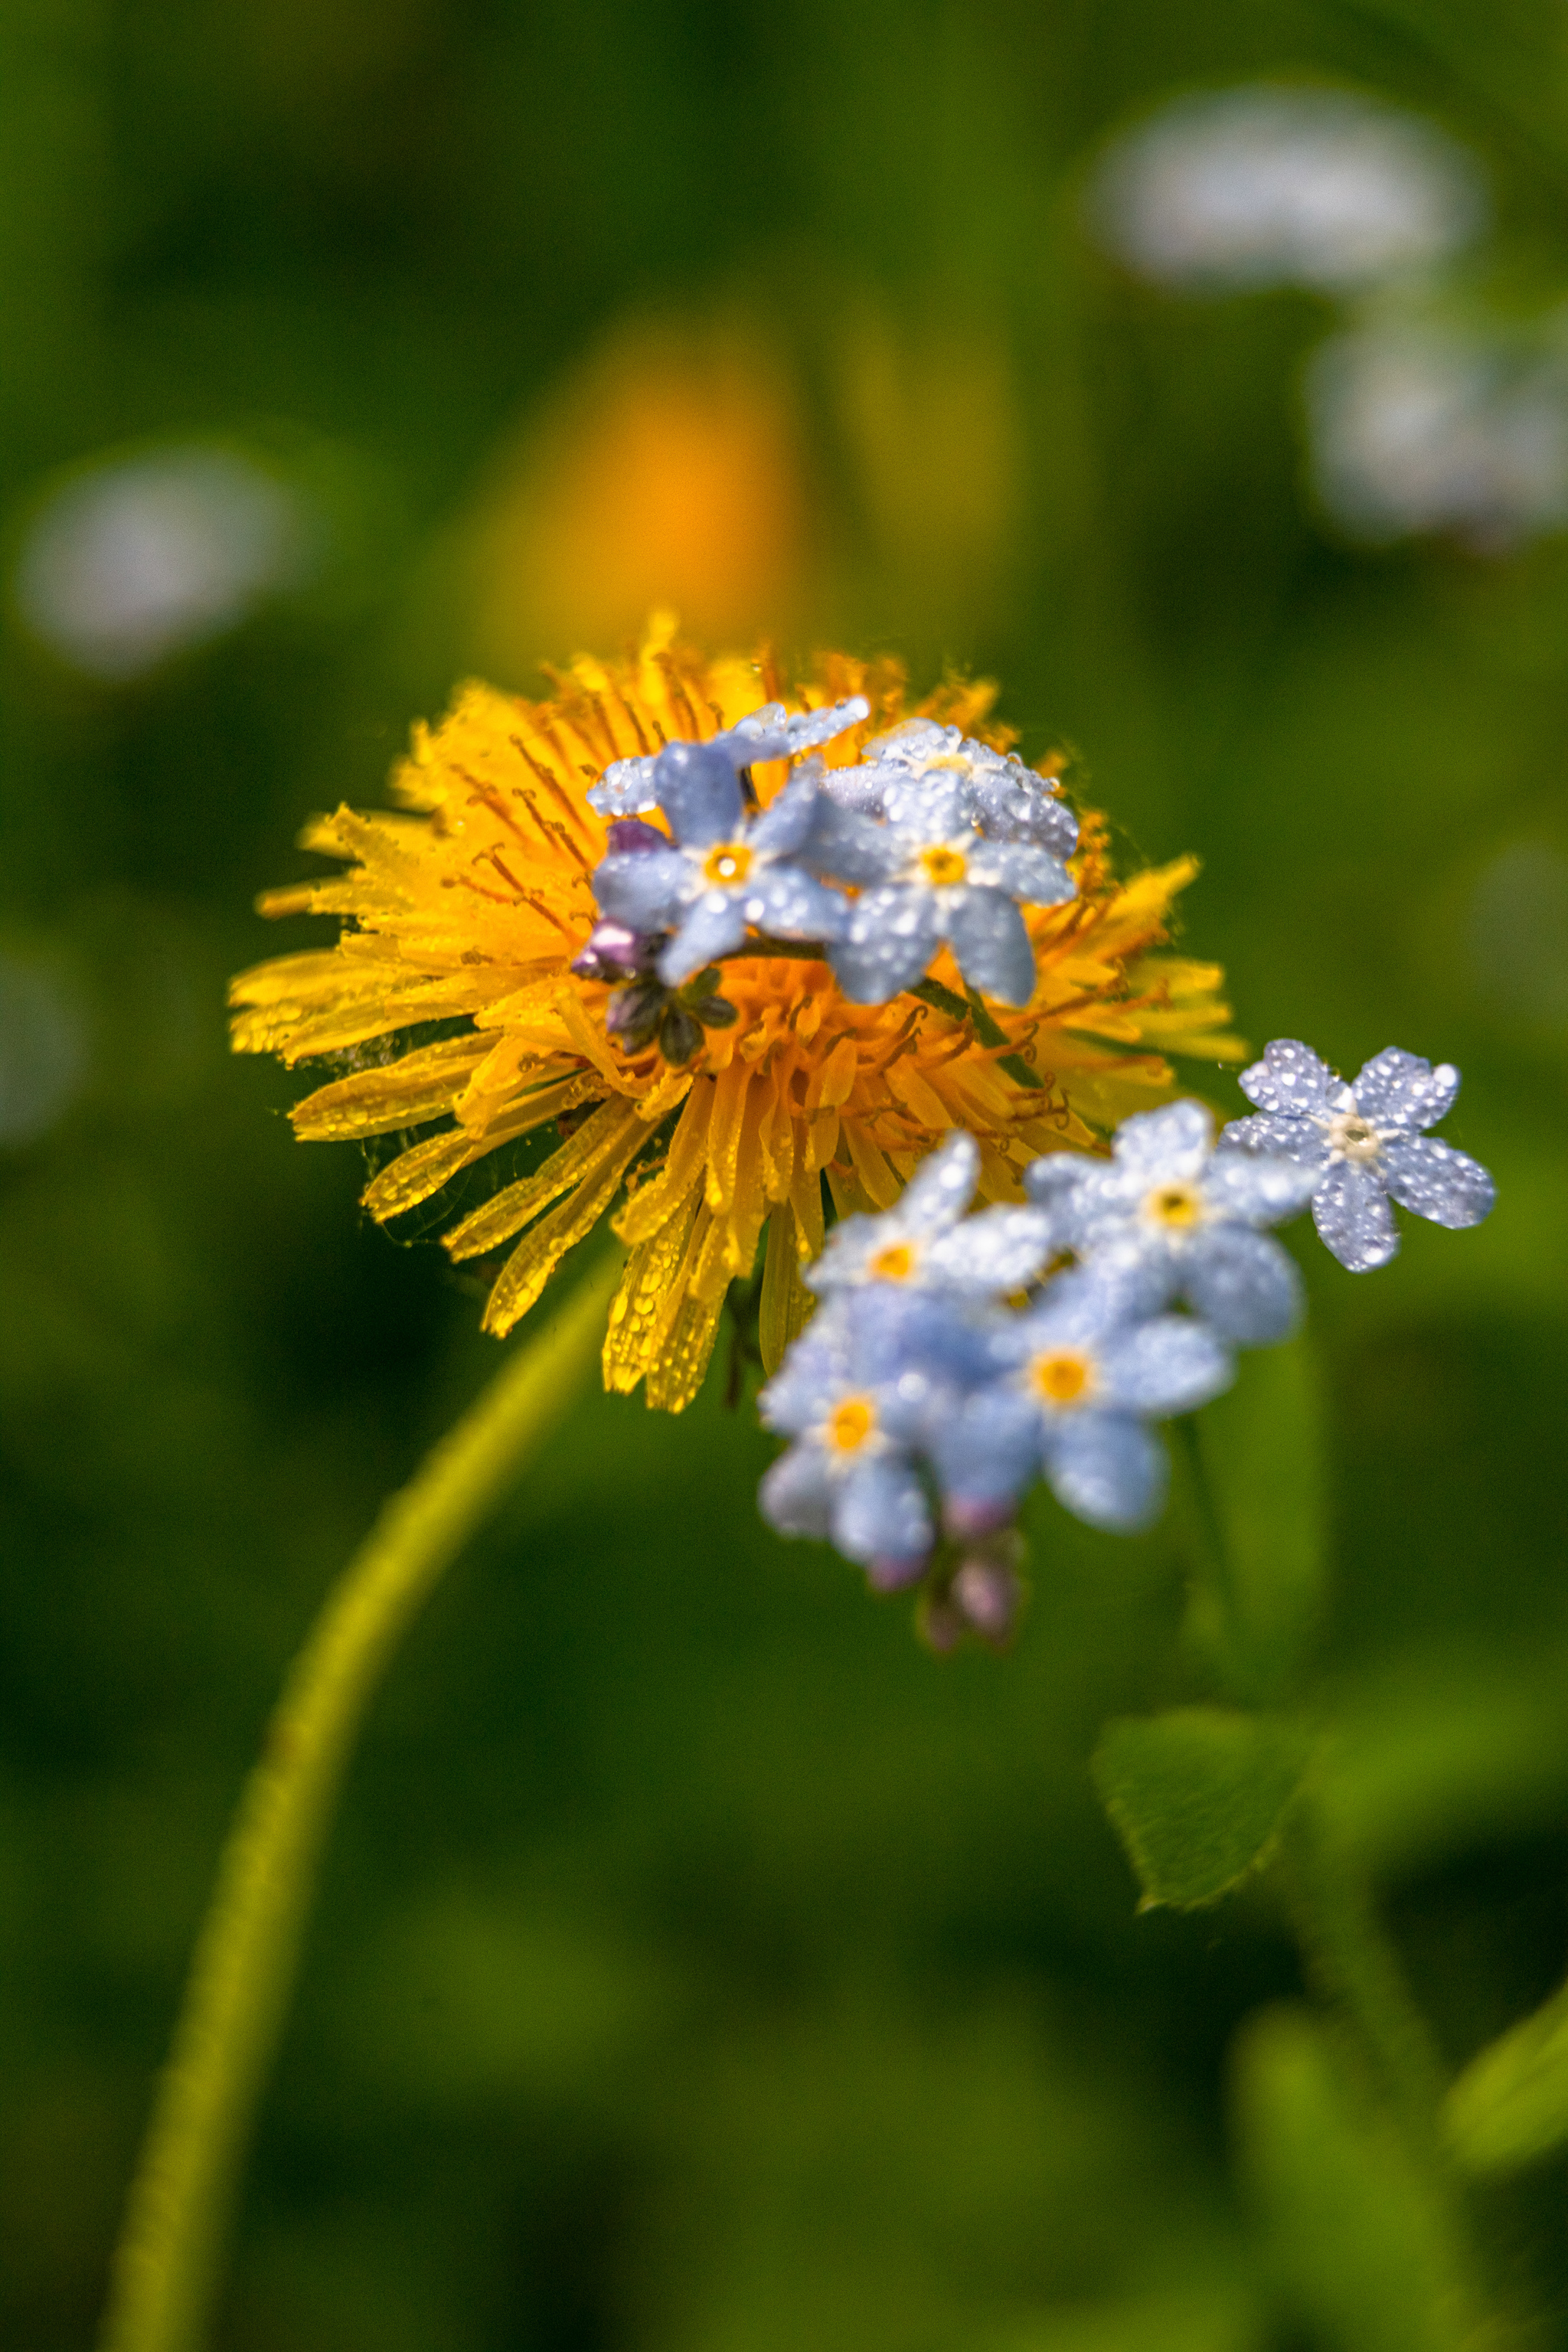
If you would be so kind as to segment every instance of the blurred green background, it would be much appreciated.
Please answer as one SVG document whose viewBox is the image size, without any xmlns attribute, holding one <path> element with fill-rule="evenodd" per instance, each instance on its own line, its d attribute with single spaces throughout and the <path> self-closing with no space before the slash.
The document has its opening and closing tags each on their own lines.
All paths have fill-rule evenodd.
<svg viewBox="0 0 1568 2352">
<path fill-rule="evenodd" d="M 312 808 L 375 800 L 409 727 L 469 668 L 531 691 L 535 659 L 617 645 L 658 597 L 708 639 L 898 649 L 924 681 L 949 657 L 997 674 L 1027 756 L 1070 740 L 1133 858 L 1202 853 L 1186 944 L 1226 962 L 1244 1034 L 1302 1035 L 1346 1068 L 1393 1041 L 1466 1070 L 1451 1135 L 1496 1170 L 1502 1204 L 1479 1234 L 1412 1229 L 1392 1270 L 1352 1279 L 1298 1229 L 1331 1412 L 1337 1584 L 1321 1691 L 1337 1726 L 1334 1800 L 1455 2063 L 1548 1992 L 1568 1953 L 1568 1592 L 1562 1531 L 1568 1025 L 1568 543 L 1353 545 L 1315 506 L 1304 461 L 1299 378 L 1341 307 L 1289 289 L 1201 300 L 1137 284 L 1085 236 L 1080 190 L 1104 140 L 1180 89 L 1303 74 L 1374 93 L 1444 124 L 1489 175 L 1497 226 L 1462 269 L 1473 297 L 1542 310 L 1568 291 L 1568 30 L 1556 0 L 1222 0 L 1177 11 L 1142 0 L 257 0 L 247 8 L 13 0 L 0 16 L 1 523 L 8 568 L 83 468 L 195 443 L 243 457 L 283 500 L 299 544 L 236 625 L 118 677 L 84 676 L 13 608 L 6 622 L 0 898 L 0 2343 L 64 2352 L 89 2343 L 117 2210 L 225 1822 L 286 1659 L 360 1532 L 496 1360 L 439 1253 L 399 1250 L 361 1221 L 353 1153 L 292 1143 L 284 1073 L 226 1057 L 225 977 L 287 940 L 248 912 L 255 891 L 310 870 L 291 840 Z M 1178 1689 L 1179 1531 L 1121 1542 L 1036 1508 L 1034 1606 L 1014 1655 L 934 1660 L 841 1561 L 764 1530 L 752 1495 L 769 1445 L 711 1387 L 679 1423 L 595 1397 L 447 1585 L 395 1665 L 356 1762 L 247 2189 L 220 2341 L 235 2352 L 921 2352 L 930 2346 L 1231 2352 L 1436 2340 L 1279 2305 L 1226 2103 L 1238 2021 L 1299 1983 L 1290 1943 L 1261 1894 L 1209 1915 L 1144 1916 L 1086 1772 L 1100 1722 Z M 1499 2196 L 1497 2237 L 1549 2344 L 1568 2344 L 1567 2163 Z"/>
</svg>

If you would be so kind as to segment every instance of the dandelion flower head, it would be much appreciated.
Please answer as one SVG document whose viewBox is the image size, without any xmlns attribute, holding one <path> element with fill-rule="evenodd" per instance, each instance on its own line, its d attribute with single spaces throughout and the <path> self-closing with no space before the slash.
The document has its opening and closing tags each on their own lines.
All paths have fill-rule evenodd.
<svg viewBox="0 0 1568 2352">
<path fill-rule="evenodd" d="M 912 703 L 900 665 L 831 652 L 790 681 L 768 652 L 709 658 L 677 641 L 672 619 L 658 616 L 640 646 L 617 662 L 578 657 L 542 703 L 469 683 L 394 774 L 395 812 L 338 811 L 310 824 L 302 844 L 344 862 L 344 873 L 265 895 L 262 912 L 338 916 L 338 943 L 264 961 L 233 982 L 235 1047 L 314 1067 L 325 1079 L 290 1114 L 301 1139 L 359 1139 L 374 1165 L 363 1205 L 397 1234 L 437 1227 L 450 1255 L 490 1273 L 485 1327 L 504 1335 L 533 1305 L 563 1256 L 605 1218 L 629 1251 L 604 1344 L 605 1386 L 679 1411 L 702 1381 L 731 1285 L 760 1274 L 760 1349 L 770 1371 L 812 1309 L 800 1270 L 822 1252 L 826 1222 L 891 1207 L 922 1160 L 957 1129 L 976 1139 L 981 1202 L 1020 1203 L 1023 1169 L 1044 1151 L 1097 1150 L 1124 1114 L 1167 1100 L 1176 1090 L 1167 1052 L 1236 1062 L 1218 968 L 1163 952 L 1173 899 L 1197 869 L 1191 857 L 1118 881 L 1099 818 L 1081 815 L 1069 900 L 1023 910 L 1036 970 L 1026 1003 L 984 1003 L 942 946 L 922 992 L 853 1002 L 809 946 L 751 940 L 722 960 L 723 1027 L 679 1013 L 690 1053 L 612 1018 L 612 986 L 580 971 L 612 829 L 587 799 L 614 762 L 646 760 L 666 742 L 707 743 L 768 703 L 802 714 L 861 696 L 868 713 L 814 754 L 830 778 L 913 718 L 942 726 L 988 755 L 1007 753 L 1014 737 L 992 719 L 993 687 L 955 677 Z M 792 779 L 787 757 L 747 772 L 759 808 L 767 811 Z M 1051 761 L 1030 782 L 1058 790 Z"/>
</svg>

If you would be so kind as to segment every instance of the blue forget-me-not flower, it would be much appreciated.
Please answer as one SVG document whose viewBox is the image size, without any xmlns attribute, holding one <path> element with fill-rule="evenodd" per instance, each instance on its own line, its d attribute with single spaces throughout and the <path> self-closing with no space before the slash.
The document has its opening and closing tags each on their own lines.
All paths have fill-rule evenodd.
<svg viewBox="0 0 1568 2352">
<path fill-rule="evenodd" d="M 1031 1197 L 1052 1213 L 1058 1243 L 1116 1277 L 1125 1296 L 1147 1311 L 1183 1297 L 1228 1340 L 1255 1346 L 1284 1339 L 1296 1325 L 1301 1309 L 1300 1276 L 1289 1255 L 1259 1228 L 1279 1223 L 1305 1207 L 1317 1177 L 1285 1156 L 1215 1148 L 1212 1119 L 1202 1105 L 1184 1100 L 1122 1121 L 1109 1162 L 1076 1154 L 1052 1154 L 1034 1163 L 1024 1178 Z"/>
<path fill-rule="evenodd" d="M 931 1291 L 873 1283 L 851 1292 L 821 1312 L 795 1342 L 758 1402 L 763 1422 L 795 1441 L 763 1478 L 760 1501 L 764 1515 L 782 1533 L 829 1538 L 845 1555 L 866 1565 L 872 1581 L 887 1591 L 920 1580 L 935 1541 L 932 1515 L 917 1465 L 929 1455 L 934 1433 L 987 1368 L 986 1340 L 952 1302 Z"/>
<path fill-rule="evenodd" d="M 1190 1315 L 1142 1315 L 1124 1286 L 1089 1265 L 1057 1278 L 1036 1305 L 995 1323 L 988 1344 L 1001 1377 L 968 1397 L 934 1432 L 933 1456 L 945 1496 L 950 1525 L 965 1533 L 1010 1518 L 1018 1497 L 1042 1471 L 1063 1506 L 1091 1525 L 1112 1531 L 1131 1532 L 1149 1525 L 1163 1507 L 1168 1474 L 1167 1457 L 1147 1423 L 1151 1418 L 1190 1412 L 1221 1392 L 1234 1379 L 1232 1354 L 1207 1323 Z"/>
<path fill-rule="evenodd" d="M 1469 1156 L 1422 1132 L 1446 1115 L 1459 1090 L 1458 1070 L 1391 1047 L 1372 1058 L 1350 1085 L 1341 1080 L 1310 1048 L 1296 1041 L 1277 1039 L 1238 1081 L 1259 1113 L 1229 1124 L 1221 1141 L 1227 1147 L 1283 1155 L 1297 1162 L 1311 1181 L 1311 1204 L 1316 1229 L 1336 1259 L 1354 1272 L 1387 1264 L 1400 1245 L 1389 1200 L 1446 1228 L 1465 1228 L 1482 1221 L 1494 1204 L 1495 1188 L 1491 1175 Z"/>
<path fill-rule="evenodd" d="M 667 986 L 677 987 L 703 966 L 740 947 L 750 928 L 794 940 L 831 940 L 843 934 L 847 901 L 796 862 L 813 825 L 818 789 L 816 775 L 803 770 L 757 817 L 746 816 L 735 767 L 727 751 L 707 744 L 677 742 L 658 755 L 659 803 L 673 834 L 672 843 L 644 826 L 636 846 L 614 847 L 594 874 L 593 887 L 603 915 L 641 935 L 671 933 L 658 956 L 657 971 Z"/>
<path fill-rule="evenodd" d="M 1050 1222 L 1037 1208 L 995 1206 L 966 1218 L 978 1180 L 981 1153 L 973 1135 L 959 1129 L 917 1170 L 896 1204 L 880 1215 L 855 1214 L 843 1219 L 829 1234 L 822 1255 L 805 1275 L 808 1286 L 826 1299 L 870 1282 L 938 1290 L 977 1300 L 1004 1297 L 1037 1280 L 1050 1252 Z"/>
<path fill-rule="evenodd" d="M 699 747 L 726 761 L 736 773 L 752 764 L 797 756 L 821 747 L 868 716 L 869 706 L 864 696 L 855 696 L 826 708 L 787 715 L 782 703 L 766 704 Z M 612 761 L 585 797 L 597 814 L 608 819 L 640 815 L 663 803 L 661 779 L 672 753 L 685 747 L 667 742 L 658 752 Z"/>
<path fill-rule="evenodd" d="M 868 745 L 862 764 L 831 771 L 825 789 L 839 806 L 874 815 L 888 815 L 907 805 L 910 792 L 940 779 L 957 781 L 968 817 L 988 839 L 1030 843 L 1063 860 L 1077 847 L 1079 826 L 1071 812 L 1050 790 L 1046 780 L 1014 756 L 962 735 L 958 728 L 917 717 Z"/>
<path fill-rule="evenodd" d="M 1035 955 L 1018 902 L 1054 906 L 1073 898 L 1076 886 L 1058 856 L 1029 841 L 990 840 L 975 827 L 967 774 L 939 769 L 919 776 L 900 772 L 883 791 L 884 823 L 844 808 L 825 793 L 819 799 L 807 858 L 816 870 L 858 887 L 859 893 L 827 958 L 840 988 L 852 1002 L 882 1003 L 920 982 L 942 941 L 949 943 L 967 984 L 1012 1004 L 1026 1003 L 1036 982 Z"/>
</svg>

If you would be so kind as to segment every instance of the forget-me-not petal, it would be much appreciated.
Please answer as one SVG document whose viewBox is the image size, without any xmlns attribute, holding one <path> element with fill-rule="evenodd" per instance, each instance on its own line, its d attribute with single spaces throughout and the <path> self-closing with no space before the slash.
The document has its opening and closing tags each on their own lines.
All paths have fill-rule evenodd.
<svg viewBox="0 0 1568 2352">
<path fill-rule="evenodd" d="M 1491 1173 L 1468 1155 L 1436 1139 L 1416 1136 L 1390 1140 L 1384 1157 L 1388 1194 L 1402 1206 L 1447 1229 L 1464 1229 L 1483 1221 L 1495 1202 L 1496 1188 Z"/>
<path fill-rule="evenodd" d="M 687 861 L 675 850 L 612 854 L 600 864 L 594 876 L 594 889 L 602 913 L 642 933 L 661 930 L 679 919 L 687 892 L 689 869 Z"/>
<path fill-rule="evenodd" d="M 831 947 L 827 958 L 842 992 L 853 1002 L 880 1003 L 915 984 L 926 972 L 938 944 L 938 915 L 932 894 L 889 885 L 866 890 L 851 906 L 841 939 Z"/>
<path fill-rule="evenodd" d="M 1313 1195 L 1312 1218 L 1320 1236 L 1339 1262 L 1353 1272 L 1372 1270 L 1387 1263 L 1399 1250 L 1399 1237 L 1382 1179 L 1374 1169 L 1345 1159 L 1331 1162 Z"/>
<path fill-rule="evenodd" d="M 1325 1109 L 1340 1090 L 1340 1080 L 1310 1048 L 1297 1040 L 1275 1040 L 1267 1046 L 1262 1059 L 1241 1073 L 1238 1082 L 1244 1094 L 1261 1110 L 1300 1116 Z"/>
<path fill-rule="evenodd" d="M 1414 1133 L 1436 1124 L 1451 1108 L 1460 1086 L 1460 1073 L 1451 1065 L 1432 1066 L 1423 1058 L 1391 1046 L 1365 1064 L 1350 1088 L 1358 1112 L 1383 1130 Z"/>
<path fill-rule="evenodd" d="M 981 992 L 1017 1007 L 1028 1003 L 1037 978 L 1033 945 L 1017 903 L 1000 889 L 973 886 L 949 893 L 952 902 L 947 919 L 947 930 L 952 951 L 966 982 Z"/>
<path fill-rule="evenodd" d="M 668 987 L 678 987 L 706 965 L 741 948 L 749 927 L 745 908 L 737 894 L 714 889 L 688 903 L 679 925 L 658 959 L 658 974 Z"/>
<path fill-rule="evenodd" d="M 1221 1334 L 1243 1346 L 1270 1345 L 1288 1338 L 1298 1326 L 1304 1309 L 1304 1290 L 1296 1263 L 1278 1242 L 1245 1224 L 1215 1225 L 1188 1253 L 1181 1272 L 1182 1292 Z"/>
<path fill-rule="evenodd" d="M 1062 1505 L 1091 1526 L 1114 1533 L 1135 1533 L 1153 1523 L 1163 1506 L 1168 1482 L 1168 1462 L 1162 1444 L 1142 1423 L 1130 1415 L 1105 1413 L 1062 1421 L 1046 1430 L 1042 1441 L 1047 1481 Z"/>
</svg>

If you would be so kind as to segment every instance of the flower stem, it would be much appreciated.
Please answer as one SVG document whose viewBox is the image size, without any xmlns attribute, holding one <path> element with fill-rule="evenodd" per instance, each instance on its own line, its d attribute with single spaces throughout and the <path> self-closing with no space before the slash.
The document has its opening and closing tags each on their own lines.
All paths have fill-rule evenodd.
<svg viewBox="0 0 1568 2352">
<path fill-rule="evenodd" d="M 1279 1862 L 1284 1890 L 1310 1986 L 1345 2018 L 1361 2047 L 1363 2058 L 1417 2156 L 1435 2171 L 1442 2168 L 1437 2121 L 1442 2088 L 1441 2069 L 1430 2033 L 1407 1989 L 1398 1957 L 1377 1914 L 1370 1888 L 1313 1820 L 1310 1789 L 1287 1824 Z"/>
<path fill-rule="evenodd" d="M 239 1803 L 195 1954 L 168 2063 L 158 2087 L 114 2259 L 100 2352 L 195 2352 L 205 2337 L 224 2239 L 256 2104 L 281 2032 L 318 1863 L 354 1734 L 374 1685 L 396 1643 L 452 1559 L 563 1412 L 594 1353 L 619 1264 L 594 1270 L 537 1338 L 513 1355 L 381 1517 L 328 1597 L 290 1671 Z"/>
</svg>

